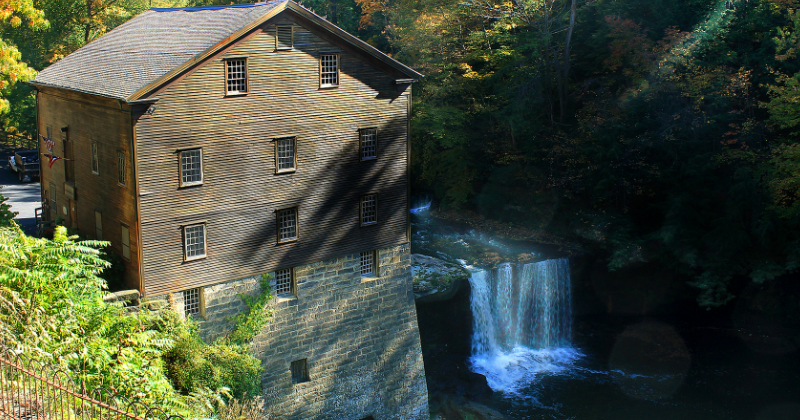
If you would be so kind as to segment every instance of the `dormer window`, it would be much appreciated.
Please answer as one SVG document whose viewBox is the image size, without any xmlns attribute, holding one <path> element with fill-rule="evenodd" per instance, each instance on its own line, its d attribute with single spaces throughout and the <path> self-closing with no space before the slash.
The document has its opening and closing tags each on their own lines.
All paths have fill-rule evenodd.
<svg viewBox="0 0 800 420">
<path fill-rule="evenodd" d="M 293 48 L 293 25 L 276 25 L 276 50 L 289 50 Z"/>
<path fill-rule="evenodd" d="M 233 59 L 229 59 L 225 60 L 226 74 L 226 91 L 227 95 L 234 95 L 247 93 L 247 71 L 246 58 L 237 58 Z"/>
<path fill-rule="evenodd" d="M 320 87 L 325 88 L 338 87 L 339 83 L 339 54 L 320 54 Z"/>
</svg>

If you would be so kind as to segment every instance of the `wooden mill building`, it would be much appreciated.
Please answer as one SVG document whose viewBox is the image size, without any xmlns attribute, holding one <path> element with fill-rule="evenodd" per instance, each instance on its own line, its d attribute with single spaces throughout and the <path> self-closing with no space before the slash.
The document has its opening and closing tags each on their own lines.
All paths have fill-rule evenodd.
<svg viewBox="0 0 800 420">
<path fill-rule="evenodd" d="M 41 181 L 45 216 L 90 237 L 108 241 L 124 266 L 124 281 L 148 299 L 167 298 L 176 309 L 199 319 L 205 336 L 212 338 L 226 333 L 227 318 L 241 308 L 239 293 L 259 293 L 259 275 L 272 274 L 274 320 L 253 345 L 267 369 L 263 379 L 265 398 L 279 418 L 427 418 L 427 401 L 408 265 L 408 178 L 410 87 L 421 75 L 290 0 L 264 3 L 198 8 L 150 9 L 42 71 L 32 83 L 37 89 L 40 151 L 63 158 L 49 166 L 44 157 Z"/>
</svg>

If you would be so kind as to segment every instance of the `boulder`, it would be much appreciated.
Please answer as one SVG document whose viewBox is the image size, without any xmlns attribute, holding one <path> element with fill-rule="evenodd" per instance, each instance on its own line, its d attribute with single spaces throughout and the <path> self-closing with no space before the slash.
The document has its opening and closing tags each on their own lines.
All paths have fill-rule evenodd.
<svg viewBox="0 0 800 420">
<path fill-rule="evenodd" d="M 448 300 L 454 297 L 460 289 L 465 281 L 469 280 L 471 274 L 468 270 L 461 266 L 436 258 L 420 254 L 411 254 L 412 262 L 411 269 L 413 280 L 413 285 L 416 301 L 419 303 L 428 303 Z"/>
<path fill-rule="evenodd" d="M 139 304 L 140 294 L 138 290 L 133 289 L 131 290 L 127 290 L 119 291 L 105 295 L 103 299 L 104 301 L 109 303 L 118 302 L 126 302 L 130 305 L 135 306 Z"/>
</svg>

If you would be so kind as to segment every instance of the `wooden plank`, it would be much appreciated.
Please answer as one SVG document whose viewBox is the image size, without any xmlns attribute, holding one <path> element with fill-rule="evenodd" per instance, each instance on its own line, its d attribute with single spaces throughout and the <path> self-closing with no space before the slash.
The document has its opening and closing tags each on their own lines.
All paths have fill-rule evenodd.
<svg viewBox="0 0 800 420">
<path fill-rule="evenodd" d="M 67 210 L 72 214 L 65 214 L 63 208 L 68 203 L 64 188 L 67 180 L 67 166 L 63 160 L 56 161 L 51 169 L 46 163 L 47 159 L 42 156 L 42 197 L 50 197 L 51 182 L 57 190 L 57 214 L 73 222 L 79 234 L 88 238 L 94 238 L 96 230 L 95 210 L 101 213 L 103 239 L 111 242 L 110 250 L 118 255 L 124 266 L 124 280 L 128 287 L 139 287 L 139 277 L 138 229 L 135 202 L 134 175 L 130 158 L 127 162 L 126 173 L 127 184 L 123 186 L 118 184 L 117 151 L 124 151 L 130 157 L 131 131 L 130 108 L 114 100 L 53 88 L 41 88 L 38 93 L 39 131 L 45 136 L 49 125 L 55 145 L 52 153 L 63 158 L 67 155 L 65 147 L 72 147 L 70 166 L 75 175 L 71 188 L 75 197 L 75 211 Z M 131 259 L 127 261 L 122 259 L 122 223 L 130 227 Z M 92 141 L 98 144 L 98 174 L 92 171 Z M 50 153 L 41 139 L 39 145 L 41 153 Z M 66 133 L 61 131 L 61 127 L 67 127 Z"/>
<path fill-rule="evenodd" d="M 143 261 L 144 294 L 152 295 L 211 284 L 407 242 L 406 229 L 408 222 L 407 171 L 408 97 L 397 90 L 395 75 L 382 72 L 359 56 L 297 25 L 298 21 L 287 17 L 271 21 L 249 38 L 221 53 L 159 92 L 154 114 L 141 117 L 135 124 Z M 203 147 L 204 183 L 199 186 L 179 188 L 178 148 Z M 244 56 L 248 59 L 249 92 L 245 96 L 225 97 L 224 58 Z M 207 229 L 207 258 L 184 263 L 182 225 L 205 222 Z M 277 245 L 275 210 L 299 205 L 299 241 Z M 297 170 L 289 174 L 275 174 L 274 138 L 297 136 Z M 319 89 L 319 52 L 333 50 L 340 54 L 340 87 L 332 89 Z M 378 127 L 379 159 L 365 162 L 360 161 L 358 129 Z M 359 227 L 359 198 L 366 193 L 379 193 L 378 225 Z M 294 49 L 275 51 L 275 24 L 295 23 Z"/>
</svg>

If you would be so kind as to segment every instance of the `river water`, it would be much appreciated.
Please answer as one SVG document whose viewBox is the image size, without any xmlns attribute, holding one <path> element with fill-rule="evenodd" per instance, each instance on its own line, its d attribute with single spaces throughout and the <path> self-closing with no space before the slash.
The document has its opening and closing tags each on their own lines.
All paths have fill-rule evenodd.
<svg viewBox="0 0 800 420">
<path fill-rule="evenodd" d="M 459 306 L 458 302 L 435 303 L 440 307 L 421 305 L 418 309 L 433 413 L 443 420 L 476 418 L 610 420 L 723 420 L 800 420 L 800 335 L 797 330 L 772 328 L 769 321 L 736 324 L 717 312 L 692 311 L 652 314 L 620 314 L 610 310 L 572 312 L 586 296 L 573 296 L 570 259 L 539 247 L 498 240 L 474 232 L 436 231 L 428 224 L 416 224 L 411 248 L 464 264 L 472 270 L 469 291 L 461 298 L 468 301 L 467 315 L 441 305 Z M 458 370 L 463 366 L 485 377 L 491 390 L 481 396 L 462 383 L 441 386 L 456 375 L 477 382 Z M 488 409 L 475 411 L 472 402 Z"/>
</svg>

